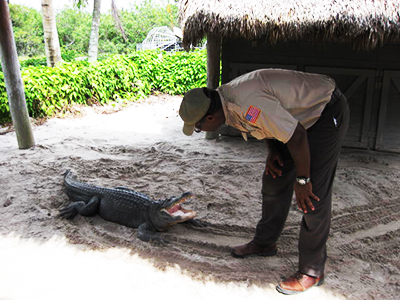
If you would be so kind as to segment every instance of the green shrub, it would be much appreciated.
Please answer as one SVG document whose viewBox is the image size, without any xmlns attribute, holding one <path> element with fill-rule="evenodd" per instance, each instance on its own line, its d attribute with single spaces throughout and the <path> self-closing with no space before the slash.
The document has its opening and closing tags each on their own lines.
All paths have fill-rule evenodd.
<svg viewBox="0 0 400 300">
<path fill-rule="evenodd" d="M 87 85 L 84 81 L 87 77 L 87 63 L 82 62 L 78 63 L 65 63 L 60 67 L 56 68 L 42 67 L 28 67 L 22 70 L 21 75 L 24 83 L 25 93 L 29 114 L 33 117 L 51 116 L 57 111 L 62 109 L 69 104 L 76 103 L 85 104 L 87 99 L 91 94 Z"/>
<path fill-rule="evenodd" d="M 200 51 L 186 52 L 172 52 L 150 51 L 140 51 L 130 55 L 130 59 L 134 61 L 138 67 L 140 78 L 149 82 L 151 86 L 152 90 L 157 90 L 166 93 L 174 95 L 182 94 L 192 88 L 206 85 L 207 78 L 206 71 L 206 52 L 203 50 Z"/>
<path fill-rule="evenodd" d="M 21 74 L 24 84 L 26 100 L 30 116 L 35 117 L 51 116 L 58 111 L 64 110 L 69 104 L 89 104 L 95 102 L 103 104 L 120 99 L 124 99 L 132 101 L 148 96 L 152 91 L 159 91 L 175 95 L 182 94 L 189 89 L 206 85 L 206 52 L 204 51 L 184 52 L 138 51 L 128 55 L 118 55 L 108 56 L 94 63 L 83 61 L 66 62 L 59 66 L 54 68 L 41 65 L 40 60 L 31 59 L 25 62 Z M 3 74 L 0 71 L 0 122 L 10 118 L 8 103 Z"/>
<path fill-rule="evenodd" d="M 100 103 L 106 103 L 110 100 L 117 100 L 118 98 L 122 98 L 130 100 L 135 100 L 139 98 L 144 97 L 150 93 L 150 87 L 148 82 L 144 81 L 138 76 L 138 72 L 136 64 L 123 55 L 116 55 L 110 58 L 89 65 L 87 77 L 87 85 L 92 92 L 92 96 Z"/>
<path fill-rule="evenodd" d="M 47 64 L 46 57 L 34 57 L 30 58 L 20 59 L 20 63 L 22 69 L 23 68 L 31 66 L 46 66 Z"/>
<path fill-rule="evenodd" d="M 9 121 L 10 119 L 9 108 L 7 95 L 6 91 L 6 87 L 5 85 L 3 72 L 0 72 L 0 123 L 3 122 Z"/>
<path fill-rule="evenodd" d="M 206 67 L 207 63 L 205 51 L 188 52 L 165 53 L 162 58 L 161 66 L 158 79 L 159 84 L 158 89 L 163 92 L 174 95 L 183 94 L 189 89 L 206 85 L 207 79 L 207 72 Z"/>
</svg>

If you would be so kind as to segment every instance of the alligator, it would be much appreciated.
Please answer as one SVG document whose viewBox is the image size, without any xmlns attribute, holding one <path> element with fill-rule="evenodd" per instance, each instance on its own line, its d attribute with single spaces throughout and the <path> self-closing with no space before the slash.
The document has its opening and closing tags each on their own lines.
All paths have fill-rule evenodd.
<svg viewBox="0 0 400 300">
<path fill-rule="evenodd" d="M 69 219 L 73 219 L 76 215 L 89 216 L 98 215 L 105 220 L 117 223 L 132 228 L 138 228 L 137 237 L 144 241 L 156 240 L 165 242 L 156 232 L 167 230 L 171 226 L 178 223 L 189 222 L 196 216 L 196 212 L 184 209 L 181 204 L 194 195 L 190 192 L 185 192 L 180 197 L 173 196 L 169 198 L 157 200 L 153 200 L 146 195 L 125 187 L 105 188 L 81 182 L 76 179 L 71 170 L 67 170 L 64 174 L 64 180 L 65 192 L 73 204 L 60 209 L 60 216 Z"/>
</svg>

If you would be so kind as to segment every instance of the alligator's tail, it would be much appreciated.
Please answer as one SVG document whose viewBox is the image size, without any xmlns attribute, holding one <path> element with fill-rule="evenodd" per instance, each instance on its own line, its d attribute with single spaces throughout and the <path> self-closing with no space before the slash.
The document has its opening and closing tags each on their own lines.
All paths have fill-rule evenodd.
<svg viewBox="0 0 400 300">
<path fill-rule="evenodd" d="M 72 186 L 79 182 L 76 177 L 77 176 L 74 176 L 72 171 L 71 169 L 67 169 L 63 174 L 64 178 L 64 185 L 67 186 Z"/>
<path fill-rule="evenodd" d="M 72 201 L 82 201 L 87 202 L 93 197 L 94 193 L 93 189 L 97 189 L 97 187 L 89 185 L 90 184 L 83 183 L 77 180 L 70 169 L 69 169 L 64 172 L 64 182 L 65 192 Z"/>
</svg>

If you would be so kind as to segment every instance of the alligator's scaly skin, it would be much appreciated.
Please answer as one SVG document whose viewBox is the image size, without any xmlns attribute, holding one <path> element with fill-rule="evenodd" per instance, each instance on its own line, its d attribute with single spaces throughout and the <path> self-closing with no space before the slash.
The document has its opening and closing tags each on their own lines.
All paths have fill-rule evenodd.
<svg viewBox="0 0 400 300">
<path fill-rule="evenodd" d="M 152 200 L 147 196 L 138 192 L 123 187 L 111 188 L 105 188 L 87 184 L 76 180 L 69 169 L 65 174 L 64 182 L 66 194 L 74 203 L 60 210 L 60 215 L 68 219 L 72 219 L 78 214 L 85 216 L 92 216 L 97 214 L 105 220 L 117 223 L 134 228 L 138 228 L 138 236 L 141 240 L 160 239 L 155 234 L 156 231 L 164 231 L 171 225 L 189 220 L 195 217 L 196 212 L 184 210 L 179 204 L 183 202 L 193 195 L 189 192 L 184 193 L 179 197 L 173 197 L 163 200 Z"/>
</svg>

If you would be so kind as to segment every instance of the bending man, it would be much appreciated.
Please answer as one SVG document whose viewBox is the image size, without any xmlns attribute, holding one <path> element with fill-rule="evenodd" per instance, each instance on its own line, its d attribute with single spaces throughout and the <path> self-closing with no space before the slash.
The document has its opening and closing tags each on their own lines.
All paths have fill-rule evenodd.
<svg viewBox="0 0 400 300">
<path fill-rule="evenodd" d="M 213 90 L 205 88 L 192 89 L 186 93 L 181 104 L 180 115 L 184 122 L 183 132 L 189 136 L 195 131 L 214 131 L 224 124 L 230 125 L 240 131 L 245 139 L 250 135 L 258 139 L 265 139 L 268 147 L 266 166 L 262 181 L 262 216 L 256 227 L 256 232 L 252 242 L 232 248 L 232 255 L 241 258 L 258 255 L 263 256 L 271 256 L 277 253 L 277 242 L 286 221 L 294 190 L 299 209 L 303 212 L 298 246 L 299 250 L 299 267 L 297 272 L 280 283 L 277 287 L 278 291 L 285 294 L 296 294 L 323 283 L 325 262 L 327 257 L 326 244 L 330 228 L 332 186 L 342 142 L 347 130 L 349 119 L 349 109 L 346 99 L 337 87 L 333 79 L 327 76 L 287 70 L 271 69 L 262 69 L 243 75 Z"/>
</svg>

